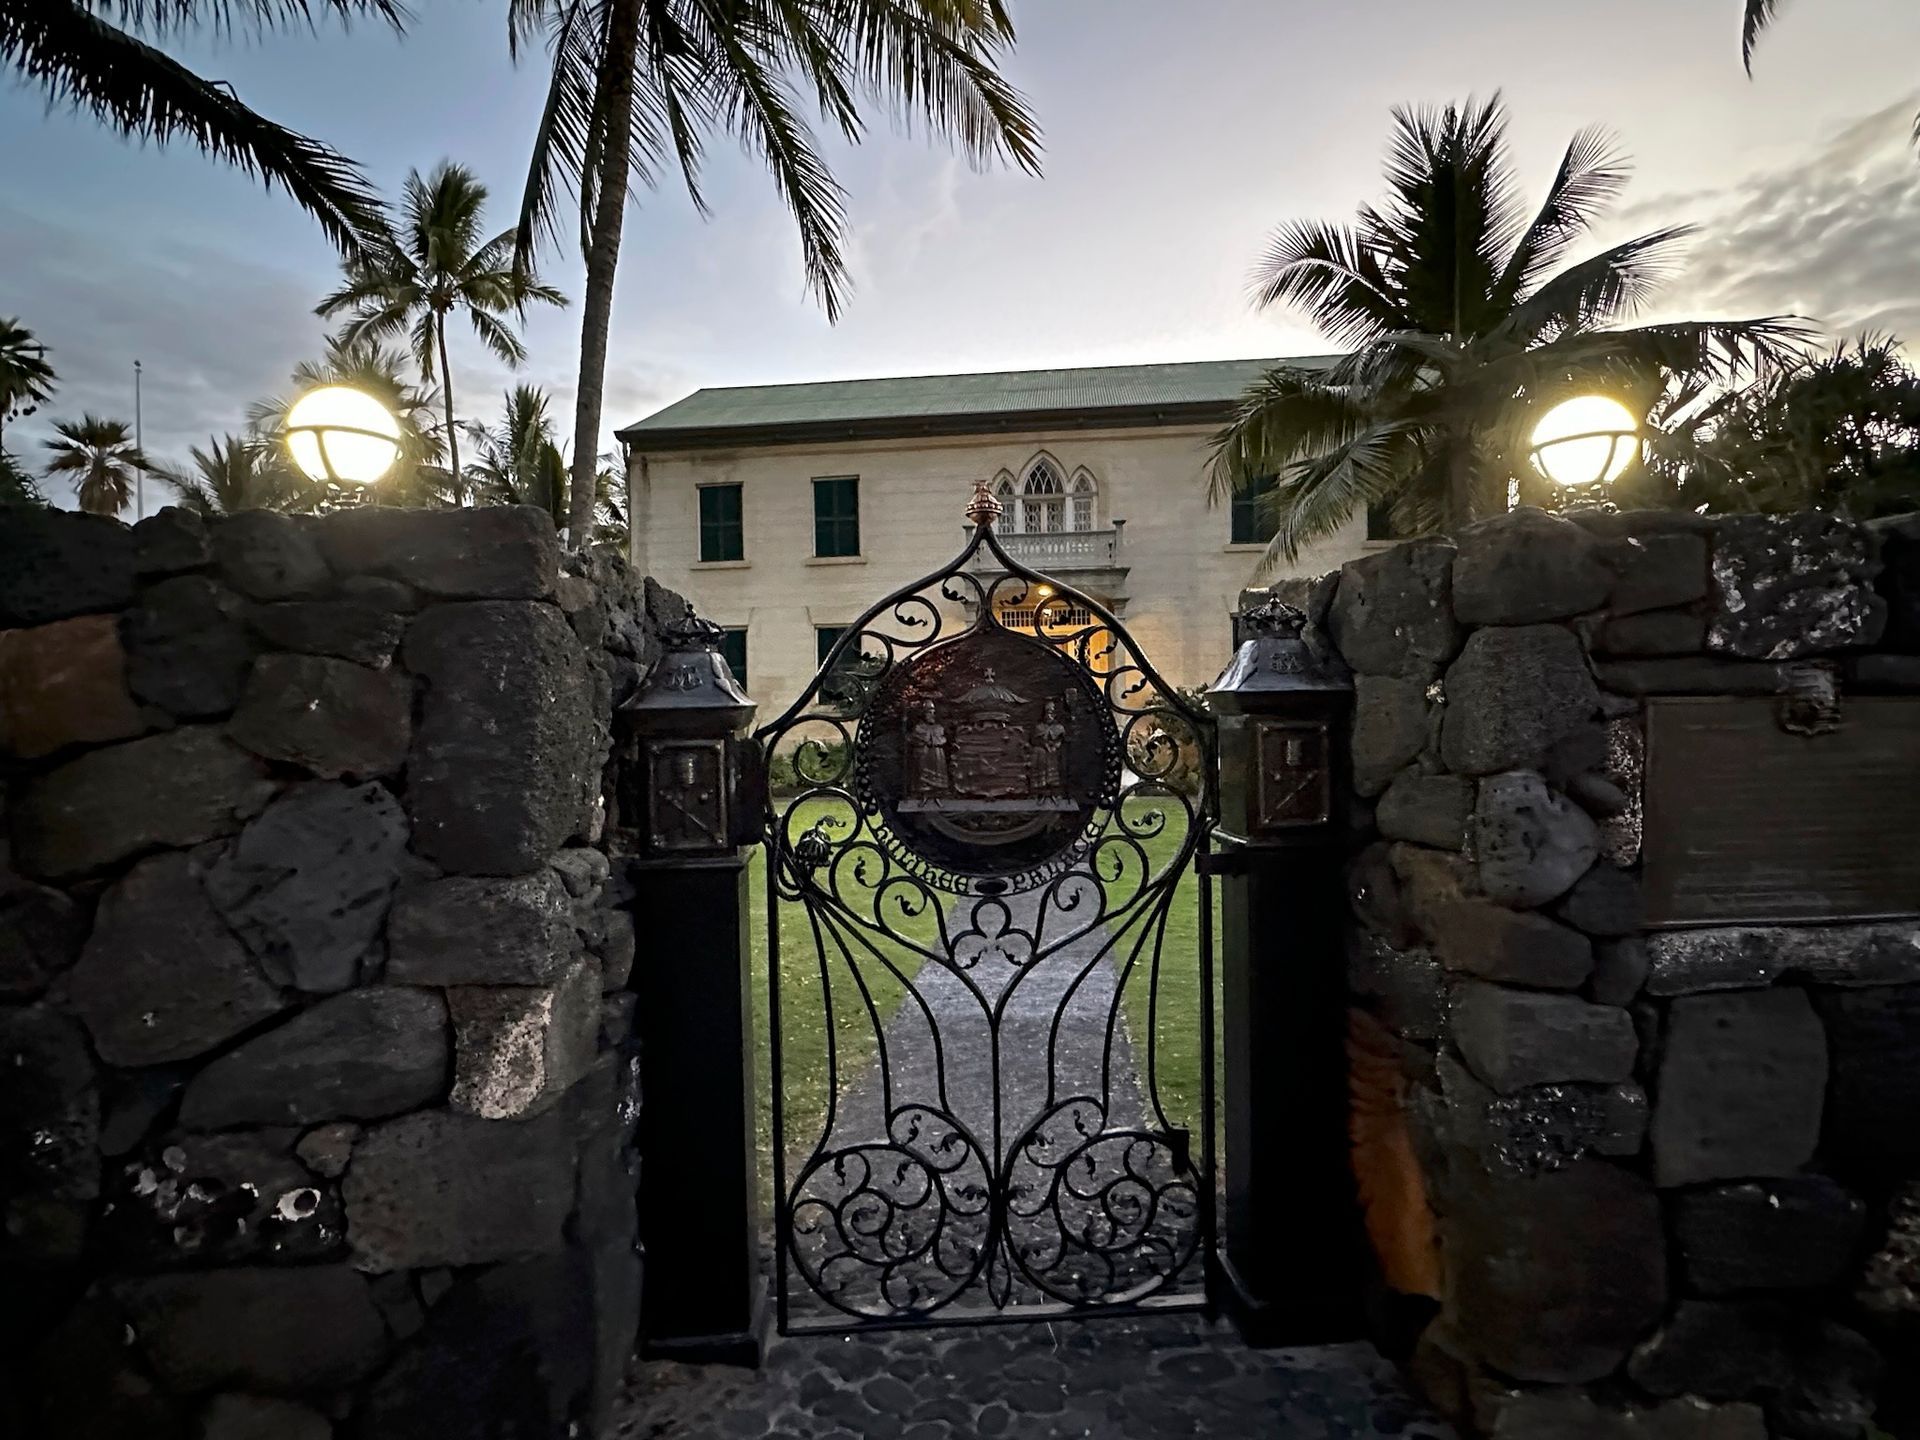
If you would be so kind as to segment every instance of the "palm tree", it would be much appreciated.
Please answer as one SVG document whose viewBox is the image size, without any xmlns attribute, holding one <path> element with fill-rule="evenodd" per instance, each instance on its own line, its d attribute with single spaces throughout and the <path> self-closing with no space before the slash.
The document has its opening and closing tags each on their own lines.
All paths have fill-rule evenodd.
<svg viewBox="0 0 1920 1440">
<path fill-rule="evenodd" d="M 509 44 L 514 54 L 544 27 L 552 67 L 548 95 L 533 149 L 519 226 L 518 255 L 526 264 L 540 243 L 560 240 L 560 191 L 573 192 L 586 274 L 572 464 L 571 534 L 583 545 L 589 533 L 614 285 L 630 184 L 650 187 L 674 168 L 703 212 L 698 169 L 714 132 L 731 134 L 762 160 L 799 230 L 807 283 L 832 319 L 839 311 L 846 283 L 844 199 L 798 106 L 800 93 L 814 98 L 826 123 L 854 142 L 865 130 L 857 96 L 863 93 L 898 117 L 920 116 L 931 131 L 953 138 L 976 165 L 1007 158 L 1029 173 L 1038 173 L 1039 131 L 1023 101 L 993 67 L 1015 38 L 1004 0 L 769 0 L 509 0 Z"/>
<path fill-rule="evenodd" d="M 565 525 L 567 513 L 567 478 L 565 462 L 555 442 L 546 393 L 538 387 L 521 384 L 505 394 L 501 421 L 494 427 L 476 424 L 469 427 L 478 454 L 474 466 L 476 497 L 492 503 L 537 505 L 548 512 L 557 526 Z"/>
<path fill-rule="evenodd" d="M 81 510 L 115 517 L 130 504 L 138 472 L 147 468 L 147 461 L 133 441 L 131 428 L 126 422 L 85 415 L 79 422 L 65 421 L 54 425 L 59 438 L 46 442 L 54 457 L 45 468 L 47 476 L 71 476 Z"/>
<path fill-rule="evenodd" d="M 190 447 L 192 471 L 156 466 L 155 475 L 177 492 L 184 506 L 209 517 L 252 509 L 303 511 L 312 509 L 320 496 L 317 488 L 292 466 L 278 445 L 261 437 L 228 435 L 210 438 L 208 448 Z"/>
<path fill-rule="evenodd" d="M 540 388 L 521 384 L 504 396 L 502 419 L 497 427 L 469 426 L 479 456 L 472 470 L 476 477 L 476 496 L 491 503 L 536 505 L 546 510 L 557 526 L 568 523 L 570 476 L 548 412 L 549 396 Z M 621 487 L 621 471 L 612 455 L 600 455 L 595 477 L 592 542 L 625 545 L 628 530 L 625 513 L 617 498 Z"/>
<path fill-rule="evenodd" d="M 1687 228 L 1664 227 L 1567 266 L 1566 257 L 1623 188 L 1630 170 L 1603 130 L 1575 136 L 1539 210 L 1528 213 L 1512 177 L 1504 110 L 1497 97 L 1438 110 L 1395 110 L 1384 204 L 1364 207 L 1352 226 L 1297 221 L 1279 230 L 1255 276 L 1256 304 L 1298 303 L 1348 353 L 1328 368 L 1278 366 L 1256 382 L 1216 441 L 1209 487 L 1212 500 L 1272 478 L 1277 529 L 1267 564 L 1339 529 L 1358 507 L 1383 504 L 1400 534 L 1444 528 L 1507 508 L 1508 477 L 1520 475 L 1531 411 L 1572 386 L 1611 385 L 1648 393 L 1670 374 L 1722 380 L 1796 355 L 1810 333 L 1789 318 L 1617 327 L 1653 293 Z"/>
<path fill-rule="evenodd" d="M 122 136 L 163 144 L 181 139 L 281 188 L 314 217 L 343 254 L 362 254 L 385 230 L 380 198 L 353 163 L 321 143 L 275 124 L 244 105 L 226 83 L 201 77 L 151 44 L 198 29 L 263 33 L 291 24 L 312 24 L 318 11 L 342 18 L 371 15 L 400 30 L 407 11 L 402 0 L 0 0 L 0 58 L 55 105 L 89 112 Z"/>
<path fill-rule="evenodd" d="M 515 369 L 525 360 L 525 345 L 501 317 L 523 318 L 530 302 L 565 305 L 565 297 L 514 262 L 514 230 L 482 240 L 481 219 L 488 192 L 469 169 L 444 160 L 426 180 L 412 170 L 405 185 L 399 235 L 370 259 L 345 264 L 345 282 L 316 307 L 320 316 L 350 315 L 341 335 L 348 342 L 386 339 L 408 330 L 413 356 L 425 381 L 434 383 L 437 369 L 445 412 L 445 431 L 455 494 L 461 495 L 461 468 L 454 416 L 454 388 L 447 354 L 446 331 L 450 315 L 464 311 L 481 341 L 501 360 Z"/>
<path fill-rule="evenodd" d="M 50 398 L 58 377 L 45 358 L 46 350 L 16 318 L 0 318 L 0 440 L 5 422 L 33 413 L 37 406 Z"/>
<path fill-rule="evenodd" d="M 25 506 L 38 507 L 46 503 L 34 480 L 12 455 L 0 449 L 0 508 Z"/>
<path fill-rule="evenodd" d="M 352 342 L 330 336 L 322 359 L 300 362 L 291 374 L 291 393 L 265 398 L 249 406 L 247 417 L 251 435 L 278 445 L 288 411 L 299 396 L 318 386 L 340 384 L 359 388 L 379 399 L 400 423 L 400 455 L 391 472 L 376 485 L 329 494 L 317 507 L 364 503 L 410 506 L 451 504 L 451 490 L 441 466 L 448 451 L 435 412 L 439 405 L 438 392 L 414 385 L 406 373 L 408 361 L 402 353 L 371 340 Z"/>
</svg>

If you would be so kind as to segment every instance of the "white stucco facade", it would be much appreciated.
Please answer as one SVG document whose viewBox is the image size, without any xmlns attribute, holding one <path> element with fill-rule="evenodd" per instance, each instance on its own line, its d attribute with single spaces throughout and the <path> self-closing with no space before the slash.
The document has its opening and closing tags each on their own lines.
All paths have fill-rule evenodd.
<svg viewBox="0 0 1920 1440">
<path fill-rule="evenodd" d="M 676 449 L 629 441 L 632 556 L 636 568 L 688 597 L 709 619 L 747 633 L 748 688 L 766 720 L 787 707 L 815 672 L 817 628 L 848 626 L 876 601 L 953 558 L 968 537 L 963 510 L 976 482 L 1005 474 L 1019 484 L 1043 455 L 1071 485 L 1084 474 L 1094 487 L 1091 527 L 1063 501 L 1062 530 L 1079 524 L 1103 559 L 1061 577 L 1115 605 L 1144 652 L 1174 685 L 1205 685 L 1230 656 L 1232 613 L 1243 588 L 1289 575 L 1316 576 L 1367 550 L 1364 515 L 1339 535 L 1273 572 L 1259 573 L 1264 545 L 1232 543 L 1230 507 L 1207 504 L 1205 476 L 1212 425 L 1131 425 L 1108 429 L 1037 429 L 1017 432 Z M 816 557 L 813 479 L 858 476 L 860 554 L 850 557 Z M 707 485 L 739 485 L 743 558 L 714 562 L 701 561 L 699 489 Z M 1017 510 L 998 527 L 1012 537 L 1023 529 Z"/>
</svg>

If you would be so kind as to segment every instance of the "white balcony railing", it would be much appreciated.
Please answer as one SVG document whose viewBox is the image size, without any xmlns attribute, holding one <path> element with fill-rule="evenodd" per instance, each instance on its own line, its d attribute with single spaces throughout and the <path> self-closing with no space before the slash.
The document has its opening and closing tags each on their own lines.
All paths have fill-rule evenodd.
<svg viewBox="0 0 1920 1440">
<path fill-rule="evenodd" d="M 1120 565 L 1120 531 L 1117 526 L 1102 530 L 1022 533 L 995 531 L 995 537 L 1009 557 L 1036 570 L 1047 571 L 1111 569 Z M 975 562 L 983 568 L 991 566 L 991 558 L 983 553 Z"/>
</svg>

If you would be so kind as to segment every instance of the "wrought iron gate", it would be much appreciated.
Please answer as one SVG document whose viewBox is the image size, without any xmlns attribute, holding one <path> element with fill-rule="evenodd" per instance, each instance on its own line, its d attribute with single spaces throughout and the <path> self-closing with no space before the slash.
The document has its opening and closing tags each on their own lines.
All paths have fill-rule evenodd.
<svg viewBox="0 0 1920 1440">
<path fill-rule="evenodd" d="M 1215 815 L 1213 726 L 1206 715 L 1163 681 L 1105 606 L 1010 559 L 992 534 L 998 507 L 982 485 L 968 508 L 974 537 L 950 564 L 879 602 L 844 632 L 800 700 L 759 732 L 768 780 L 768 894 L 779 1319 L 783 1330 L 1104 1313 L 1203 1304 L 1215 1224 L 1211 884 L 1198 865 Z M 1162 1035 L 1177 1012 L 1193 1033 Z"/>
</svg>

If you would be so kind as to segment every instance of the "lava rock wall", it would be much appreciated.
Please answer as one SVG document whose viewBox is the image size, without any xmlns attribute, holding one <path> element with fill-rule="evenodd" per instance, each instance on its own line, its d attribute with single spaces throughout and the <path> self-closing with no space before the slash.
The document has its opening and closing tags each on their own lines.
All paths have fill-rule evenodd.
<svg viewBox="0 0 1920 1440">
<path fill-rule="evenodd" d="M 1396 1056 L 1405 1131 L 1434 1220 L 1396 1237 L 1433 1255 L 1387 1257 L 1387 1273 L 1439 1275 L 1437 1309 L 1412 1358 L 1421 1383 L 1470 1430 L 1491 1435 L 1842 1440 L 1882 1427 L 1917 1425 L 1912 1377 L 1920 1351 L 1920 921 L 1649 930 L 1642 917 L 1642 778 L 1648 697 L 1737 695 L 1840 708 L 1857 694 L 1920 694 L 1915 567 L 1920 519 L 1860 525 L 1821 515 L 1708 519 L 1688 514 L 1519 511 L 1442 538 L 1417 540 L 1347 565 L 1314 624 L 1355 671 L 1350 961 L 1357 1060 Z"/>
<path fill-rule="evenodd" d="M 252 512 L 207 522 L 174 508 L 132 526 L 80 513 L 10 511 L 0 521 L 0 761 L 6 780 L 0 906 L 0 1432 L 14 1436 L 403 1439 L 587 1434 L 610 1407 L 636 1328 L 640 1274 L 634 1220 L 637 1060 L 630 1050 L 633 925 L 610 892 L 603 787 L 611 714 L 653 654 L 653 613 L 672 603 L 608 552 L 563 556 L 543 511 L 516 507 L 445 512 L 363 509 L 315 518 Z"/>
</svg>

